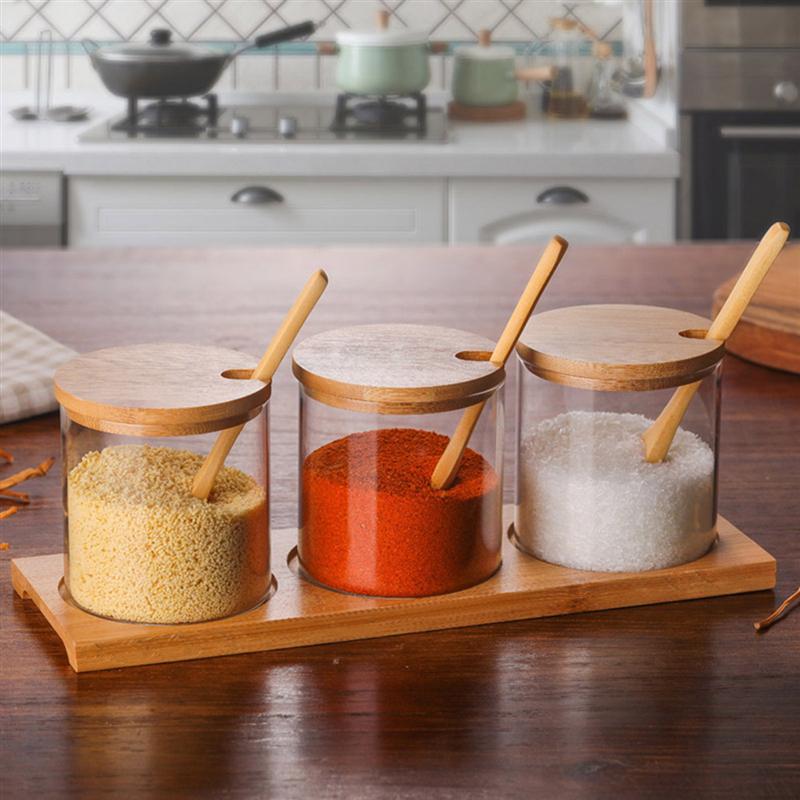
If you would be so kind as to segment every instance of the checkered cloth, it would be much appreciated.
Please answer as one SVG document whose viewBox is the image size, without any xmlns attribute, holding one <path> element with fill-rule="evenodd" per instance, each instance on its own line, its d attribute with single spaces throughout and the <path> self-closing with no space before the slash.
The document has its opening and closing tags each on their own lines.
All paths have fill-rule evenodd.
<svg viewBox="0 0 800 800">
<path fill-rule="evenodd" d="M 0 425 L 51 411 L 58 407 L 53 388 L 53 375 L 58 366 L 75 356 L 75 352 L 5 312 L 0 311 Z"/>
</svg>

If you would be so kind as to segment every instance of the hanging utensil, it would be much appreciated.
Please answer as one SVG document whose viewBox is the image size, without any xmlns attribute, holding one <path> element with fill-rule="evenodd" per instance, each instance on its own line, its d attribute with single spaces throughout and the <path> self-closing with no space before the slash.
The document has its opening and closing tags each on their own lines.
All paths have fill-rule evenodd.
<svg viewBox="0 0 800 800">
<path fill-rule="evenodd" d="M 36 63 L 36 73 L 34 106 L 23 106 L 11 109 L 10 113 L 15 119 L 27 121 L 36 120 L 46 116 L 50 108 L 52 92 L 53 64 L 53 38 L 51 29 L 41 31 L 38 39 Z M 43 86 L 43 73 L 47 81 Z"/>
</svg>

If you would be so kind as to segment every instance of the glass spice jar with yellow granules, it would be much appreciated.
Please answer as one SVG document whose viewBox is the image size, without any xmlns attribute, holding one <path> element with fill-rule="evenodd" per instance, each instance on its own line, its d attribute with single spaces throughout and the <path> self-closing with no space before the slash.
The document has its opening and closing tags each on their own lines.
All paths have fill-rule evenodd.
<svg viewBox="0 0 800 800">
<path fill-rule="evenodd" d="M 247 377 L 254 365 L 248 356 L 221 348 L 158 344 L 105 349 L 75 358 L 56 373 L 56 393 L 61 405 L 65 517 L 65 587 L 72 602 L 86 611 L 112 619 L 148 623 L 184 623 L 217 619 L 250 609 L 265 599 L 270 588 L 267 407 L 270 385 Z M 207 499 L 193 495 L 193 483 L 219 432 L 246 423 L 216 477 Z"/>
</svg>

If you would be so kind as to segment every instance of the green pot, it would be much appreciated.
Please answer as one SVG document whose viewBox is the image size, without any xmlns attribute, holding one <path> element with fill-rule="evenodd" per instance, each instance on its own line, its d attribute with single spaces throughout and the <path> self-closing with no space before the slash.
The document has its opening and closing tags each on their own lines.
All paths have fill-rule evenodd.
<svg viewBox="0 0 800 800">
<path fill-rule="evenodd" d="M 338 59 L 336 75 L 337 85 L 342 91 L 359 94 L 373 94 L 380 95 L 403 94 L 422 91 L 430 81 L 429 53 L 430 46 L 424 33 L 407 30 L 377 30 L 366 33 L 344 31 L 337 35 L 337 45 Z"/>
<path fill-rule="evenodd" d="M 452 86 L 452 91 L 455 101 L 466 106 L 490 107 L 507 105 L 517 101 L 518 89 L 514 52 L 511 48 L 476 46 L 456 50 Z"/>
</svg>

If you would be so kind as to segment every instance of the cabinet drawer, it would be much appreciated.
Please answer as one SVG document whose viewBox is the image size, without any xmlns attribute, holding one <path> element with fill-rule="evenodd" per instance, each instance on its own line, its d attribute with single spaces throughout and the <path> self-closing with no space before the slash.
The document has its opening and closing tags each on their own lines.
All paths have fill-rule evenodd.
<svg viewBox="0 0 800 800">
<path fill-rule="evenodd" d="M 271 180 L 267 178 L 80 178 L 70 179 L 68 196 L 70 246 L 124 245 L 190 245 L 376 243 L 442 242 L 445 238 L 445 181 L 431 180 L 294 179 Z"/>
<path fill-rule="evenodd" d="M 661 179 L 605 180 L 577 180 L 566 178 L 547 179 L 455 179 L 450 184 L 450 229 L 452 243 L 536 244 L 547 241 L 555 232 L 561 234 L 573 244 L 666 242 L 674 239 L 674 181 Z"/>
</svg>

